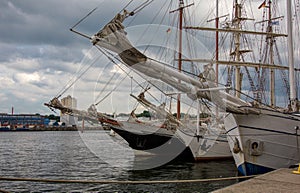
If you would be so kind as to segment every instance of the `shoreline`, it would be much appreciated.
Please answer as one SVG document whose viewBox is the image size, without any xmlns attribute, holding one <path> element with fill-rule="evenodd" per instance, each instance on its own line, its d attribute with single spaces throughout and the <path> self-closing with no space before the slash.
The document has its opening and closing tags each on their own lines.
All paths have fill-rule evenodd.
<svg viewBox="0 0 300 193">
<path fill-rule="evenodd" d="M 101 126 L 97 127 L 85 127 L 83 130 L 81 127 L 67 126 L 46 126 L 48 127 L 44 127 L 26 128 L 14 129 L 4 130 L 0 130 L 0 132 L 28 132 L 45 131 L 75 131 L 96 130 L 107 130 Z"/>
</svg>

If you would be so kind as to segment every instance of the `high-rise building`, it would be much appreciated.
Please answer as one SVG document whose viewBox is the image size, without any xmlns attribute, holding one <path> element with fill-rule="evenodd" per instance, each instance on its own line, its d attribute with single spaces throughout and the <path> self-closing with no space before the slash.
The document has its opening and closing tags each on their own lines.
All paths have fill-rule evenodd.
<svg viewBox="0 0 300 193">
<path fill-rule="evenodd" d="M 60 117 L 60 122 L 63 122 L 67 125 L 65 126 L 76 126 L 78 123 L 78 117 L 72 116 L 73 115 L 63 114 L 61 112 Z M 63 105 L 69 108 L 77 108 L 77 102 L 76 98 L 74 98 L 69 95 L 66 97 L 61 99 L 61 101 L 62 105 Z"/>
</svg>

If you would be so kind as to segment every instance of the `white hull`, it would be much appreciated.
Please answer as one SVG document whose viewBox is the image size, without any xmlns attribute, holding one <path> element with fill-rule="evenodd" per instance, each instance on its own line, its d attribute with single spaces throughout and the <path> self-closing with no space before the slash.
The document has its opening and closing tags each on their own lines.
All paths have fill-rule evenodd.
<svg viewBox="0 0 300 193">
<path fill-rule="evenodd" d="M 232 151 L 235 162 L 238 169 L 243 175 L 249 175 L 263 173 L 280 168 L 287 168 L 300 162 L 300 131 L 295 128 L 300 128 L 300 116 L 288 114 L 262 109 L 255 109 L 260 111 L 258 115 L 252 114 L 229 114 L 225 119 L 225 128 L 227 132 L 229 145 L 231 150 L 239 146 L 240 152 Z"/>
<path fill-rule="evenodd" d="M 232 156 L 228 143 L 226 136 L 227 135 L 223 133 L 226 131 L 222 129 L 208 128 L 208 129 L 201 132 L 200 131 L 200 136 L 198 139 L 195 135 L 195 133 L 187 133 L 190 131 L 184 131 L 184 129 L 180 130 L 177 131 L 178 136 L 181 138 L 190 149 L 193 155 L 195 161 L 225 159 L 232 158 Z"/>
</svg>

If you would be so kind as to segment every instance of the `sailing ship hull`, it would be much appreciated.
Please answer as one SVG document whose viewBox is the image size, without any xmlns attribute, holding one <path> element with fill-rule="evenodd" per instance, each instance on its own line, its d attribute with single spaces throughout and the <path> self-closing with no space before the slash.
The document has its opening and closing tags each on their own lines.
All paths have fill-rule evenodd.
<svg viewBox="0 0 300 193">
<path fill-rule="evenodd" d="M 265 173 L 278 168 L 287 168 L 296 164 L 299 163 L 300 155 L 300 134 L 298 130 L 300 125 L 300 116 L 298 115 L 286 114 L 270 110 L 247 107 L 258 111 L 258 114 L 229 114 L 225 119 L 225 129 L 227 130 L 229 146 L 232 150 L 234 159 L 239 172 L 243 175 L 252 175 Z"/>
<path fill-rule="evenodd" d="M 110 125 L 110 128 L 124 139 L 129 145 L 132 149 L 137 150 L 141 150 L 149 153 L 155 155 L 172 157 L 177 160 L 186 161 L 193 161 L 193 156 L 190 150 L 184 143 L 181 139 L 177 137 L 173 131 L 145 124 L 132 122 L 120 122 L 122 126 Z"/>
<path fill-rule="evenodd" d="M 214 143 L 209 149 L 205 149 L 208 147 L 204 145 L 206 143 L 202 143 L 200 147 L 198 146 L 198 151 L 196 151 L 195 160 L 196 161 L 215 160 L 232 159 L 232 154 L 229 147 L 228 142 L 225 135 L 225 139 L 224 140 L 224 136 L 219 136 L 217 140 Z M 194 148 L 193 148 L 190 144 L 191 149 L 196 149 Z M 199 151 L 199 148 L 200 149 L 202 150 Z"/>
<path fill-rule="evenodd" d="M 205 134 L 200 138 L 195 137 L 192 133 L 190 135 L 186 133 L 179 130 L 176 132 L 162 128 L 151 126 L 143 124 L 141 128 L 141 123 L 129 122 L 122 122 L 121 126 L 116 126 L 111 125 L 110 128 L 118 134 L 125 140 L 126 140 L 131 148 L 137 150 L 141 150 L 146 151 L 153 154 L 160 155 L 165 155 L 167 154 L 173 156 L 176 160 L 187 161 L 202 161 L 213 160 L 228 159 L 232 159 L 232 155 L 225 135 L 220 135 L 213 139 Z"/>
<path fill-rule="evenodd" d="M 220 130 L 218 129 L 209 128 L 201 131 L 199 137 L 196 137 L 194 133 L 189 133 L 189 131 L 183 129 L 183 128 L 178 130 L 178 136 L 183 139 L 185 143 L 189 148 L 193 155 L 193 160 L 197 162 L 198 161 L 207 161 L 227 159 L 232 159 L 232 155 L 230 150 L 226 136 L 228 135 L 224 134 L 223 129 Z M 221 133 L 219 132 L 222 131 Z"/>
<path fill-rule="evenodd" d="M 137 150 L 147 150 L 155 148 L 164 144 L 170 140 L 173 137 L 174 133 L 166 131 L 162 131 L 166 129 L 161 129 L 157 127 L 151 126 L 144 124 L 138 123 L 124 122 L 120 122 L 122 126 L 115 126 L 111 125 L 110 128 L 118 134 L 128 142 L 130 147 Z"/>
</svg>

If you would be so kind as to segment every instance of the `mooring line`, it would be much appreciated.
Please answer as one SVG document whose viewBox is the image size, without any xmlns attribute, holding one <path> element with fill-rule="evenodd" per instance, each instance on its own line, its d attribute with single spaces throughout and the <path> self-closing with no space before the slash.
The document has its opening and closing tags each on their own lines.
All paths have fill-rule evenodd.
<svg viewBox="0 0 300 193">
<path fill-rule="evenodd" d="M 0 193 L 10 193 L 10 192 L 3 190 L 0 189 Z"/>
<path fill-rule="evenodd" d="M 252 178 L 257 176 L 259 175 L 252 175 L 250 176 L 227 177 L 216 178 L 206 179 L 202 179 L 182 180 L 164 180 L 160 181 L 160 180 L 149 181 L 145 180 L 139 181 L 133 181 L 127 180 L 123 181 L 117 180 L 75 180 L 55 179 L 51 179 L 31 178 L 27 178 L 7 177 L 0 177 L 0 181 L 28 181 L 33 182 L 54 183 L 83 183 L 108 184 L 153 184 L 174 183 L 193 183 L 206 182 L 221 181 L 232 180 L 243 179 Z"/>
</svg>

